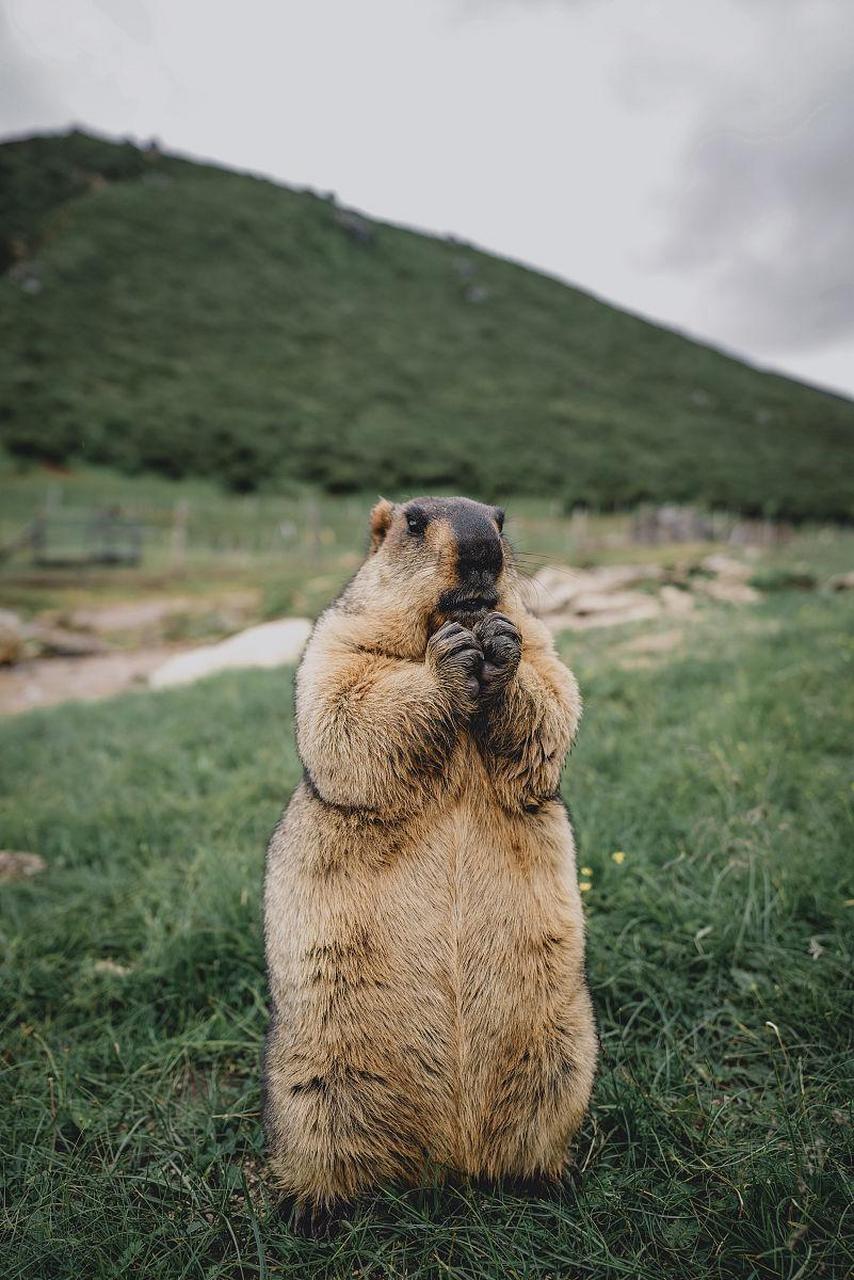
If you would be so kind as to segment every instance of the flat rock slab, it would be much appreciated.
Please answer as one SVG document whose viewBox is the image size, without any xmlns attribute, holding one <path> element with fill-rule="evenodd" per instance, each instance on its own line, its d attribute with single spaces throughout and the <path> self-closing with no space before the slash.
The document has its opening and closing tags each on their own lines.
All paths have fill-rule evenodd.
<svg viewBox="0 0 854 1280">
<path fill-rule="evenodd" d="M 265 623 L 250 628 L 216 644 L 206 645 L 174 656 L 150 674 L 149 683 L 152 688 L 159 689 L 188 684 L 226 670 L 254 668 L 270 668 L 295 663 L 299 657 L 311 631 L 311 623 L 302 617 Z"/>
<path fill-rule="evenodd" d="M 756 603 L 762 596 L 747 580 L 755 573 L 751 566 L 724 555 L 713 555 L 705 558 L 698 567 L 702 573 L 691 573 L 691 566 L 684 565 L 676 569 L 653 564 L 604 566 L 594 569 L 578 570 L 568 566 L 545 566 L 529 581 L 529 605 L 553 632 L 609 627 L 653 619 L 663 614 L 686 615 L 693 610 L 696 596 L 702 596 L 720 603 L 741 605 Z M 642 584 L 646 590 L 632 590 Z"/>
</svg>

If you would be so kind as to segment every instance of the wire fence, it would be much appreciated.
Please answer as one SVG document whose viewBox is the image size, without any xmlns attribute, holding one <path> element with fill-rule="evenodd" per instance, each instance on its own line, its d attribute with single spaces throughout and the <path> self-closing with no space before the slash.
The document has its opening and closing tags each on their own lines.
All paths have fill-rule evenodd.
<svg viewBox="0 0 854 1280">
<path fill-rule="evenodd" d="M 337 549 L 352 551 L 364 545 L 368 499 L 363 496 L 332 497 L 317 494 L 177 497 L 172 502 L 108 492 L 68 495 L 58 483 L 37 494 L 5 488 L 0 515 L 0 562 L 71 568 L 82 565 L 180 568 L 193 560 L 209 557 L 264 558 L 291 554 L 309 562 Z M 789 540 L 790 526 L 768 520 L 748 520 L 733 514 L 677 505 L 647 506 L 620 515 L 588 511 L 562 512 L 554 503 L 533 501 L 516 506 L 511 537 L 520 533 L 523 544 L 533 542 L 554 554 L 581 554 L 610 546 L 710 543 L 773 546 Z"/>
</svg>

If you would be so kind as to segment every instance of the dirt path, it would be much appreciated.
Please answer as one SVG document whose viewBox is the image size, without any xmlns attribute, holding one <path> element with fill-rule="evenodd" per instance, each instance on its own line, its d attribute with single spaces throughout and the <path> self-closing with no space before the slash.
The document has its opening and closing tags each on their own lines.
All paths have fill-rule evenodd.
<svg viewBox="0 0 854 1280">
<path fill-rule="evenodd" d="M 79 658 L 45 658 L 31 660 L 10 668 L 0 668 L 0 715 L 16 714 L 38 707 L 47 707 L 71 700 L 89 701 L 102 699 L 136 686 L 144 687 L 148 674 L 171 656 L 187 646 L 162 645 L 133 651 L 122 651 Z"/>
</svg>

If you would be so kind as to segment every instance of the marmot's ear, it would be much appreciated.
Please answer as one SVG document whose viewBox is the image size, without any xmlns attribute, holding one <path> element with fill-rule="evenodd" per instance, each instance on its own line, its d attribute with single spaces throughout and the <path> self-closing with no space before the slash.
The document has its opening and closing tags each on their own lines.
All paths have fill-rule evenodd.
<svg viewBox="0 0 854 1280">
<path fill-rule="evenodd" d="M 370 549 L 371 553 L 377 552 L 382 543 L 393 518 L 394 508 L 392 503 L 382 497 L 373 508 L 370 517 L 371 544 Z"/>
</svg>

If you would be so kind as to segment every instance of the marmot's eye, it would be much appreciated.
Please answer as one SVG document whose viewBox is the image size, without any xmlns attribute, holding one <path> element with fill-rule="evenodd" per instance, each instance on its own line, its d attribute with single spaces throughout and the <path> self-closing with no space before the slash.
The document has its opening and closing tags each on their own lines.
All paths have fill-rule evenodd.
<svg viewBox="0 0 854 1280">
<path fill-rule="evenodd" d="M 418 512 L 412 512 L 407 514 L 407 526 L 408 532 L 414 536 L 419 536 L 423 533 L 426 522 L 422 513 Z"/>
</svg>

